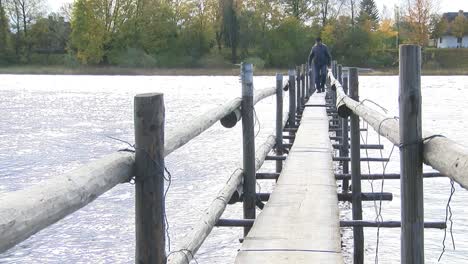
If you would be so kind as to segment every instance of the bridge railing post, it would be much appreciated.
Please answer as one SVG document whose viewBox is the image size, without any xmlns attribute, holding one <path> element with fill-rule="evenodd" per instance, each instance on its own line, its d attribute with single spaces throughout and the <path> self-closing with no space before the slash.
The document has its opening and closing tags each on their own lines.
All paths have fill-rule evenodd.
<svg viewBox="0 0 468 264">
<path fill-rule="evenodd" d="M 165 244 L 165 219 L 164 174 L 165 170 L 164 159 L 164 132 L 165 112 L 163 94 L 156 93 L 154 94 L 143 94 L 135 96 L 134 101 L 135 156 L 135 210 L 136 250 L 135 263 L 148 263 L 161 264 L 166 263 Z"/>
<path fill-rule="evenodd" d="M 283 155 L 283 86 L 283 75 L 278 73 L 276 75 L 276 154 L 279 155 Z M 277 160 L 279 161 L 276 161 L 276 172 L 279 173 L 282 171 L 282 165 L 283 165 L 281 160 Z"/>
<path fill-rule="evenodd" d="M 311 94 L 315 92 L 316 91 L 315 82 L 315 69 L 313 64 L 311 64 L 310 67 L 310 84 Z"/>
<path fill-rule="evenodd" d="M 342 141 L 341 156 L 344 157 L 348 157 L 349 155 L 349 135 L 348 137 L 349 128 L 348 123 L 349 117 L 346 117 L 342 119 Z M 342 84 L 343 90 L 345 94 L 348 94 L 348 75 L 344 75 Z M 343 161 L 342 166 L 343 174 L 348 174 L 349 172 L 349 162 L 347 161 Z M 349 180 L 347 179 L 343 179 L 342 184 L 342 191 L 347 192 L 349 188 Z"/>
<path fill-rule="evenodd" d="M 304 72 L 305 76 L 306 92 L 306 98 L 308 99 L 310 96 L 310 77 L 309 73 L 310 71 L 309 66 L 306 62 L 305 66 L 306 64 L 305 74 Z"/>
<path fill-rule="evenodd" d="M 400 45 L 400 64 L 399 68 L 400 72 L 399 83 L 399 116 L 400 144 L 401 196 L 401 263 L 408 264 L 420 264 L 424 263 L 424 214 L 422 162 L 423 164 L 422 149 L 423 145 L 422 140 L 421 99 L 421 48 L 417 45 Z"/>
<path fill-rule="evenodd" d="M 337 66 L 337 75 L 336 79 L 341 83 L 342 83 L 342 66 L 343 65 L 339 64 Z M 333 104 L 336 111 L 336 109 L 337 91 L 335 90 L 333 93 Z M 336 117 L 338 128 L 342 128 L 341 121 L 341 120 L 337 115 Z M 337 130 L 336 135 L 338 137 L 342 137 L 342 132 L 341 130 Z M 340 157 L 341 155 L 341 150 L 340 152 Z"/>
<path fill-rule="evenodd" d="M 291 127 L 295 127 L 296 125 L 296 99 L 295 70 L 289 70 L 288 74 L 289 76 L 289 84 L 288 82 L 289 90 L 289 111 L 288 126 Z M 292 143 L 292 140 L 290 140 L 290 143 Z M 292 132 L 289 134 L 293 134 Z"/>
<path fill-rule="evenodd" d="M 253 101 L 253 65 L 248 63 L 242 63 L 241 66 L 242 93 L 241 114 L 242 118 L 243 154 L 243 212 L 244 219 L 256 219 L 256 182 L 255 159 L 254 113 L 253 115 L 254 108 Z M 252 227 L 244 227 L 244 236 L 247 236 L 248 233 Z"/>
<path fill-rule="evenodd" d="M 296 68 L 296 83 L 297 81 L 296 88 L 296 112 L 299 114 L 301 110 L 302 104 L 301 84 L 301 68 L 302 67 L 298 66 Z"/>
<path fill-rule="evenodd" d="M 361 181 L 360 177 L 361 173 L 360 160 L 360 133 L 359 116 L 353 113 L 350 118 L 351 122 L 351 127 L 350 131 L 351 137 L 351 169 L 352 191 L 352 212 L 353 220 L 362 220 L 362 211 L 361 188 Z M 364 236 L 362 227 L 353 227 L 354 249 L 353 259 L 354 259 L 353 263 L 363 263 L 364 259 Z M 359 101 L 359 89 L 358 72 L 357 68 L 349 68 L 349 90 L 350 98 Z"/>
<path fill-rule="evenodd" d="M 301 69 L 301 98 L 302 96 L 301 107 L 302 105 L 301 112 L 304 108 L 304 106 L 307 100 L 307 92 L 305 86 L 305 77 L 306 75 L 305 64 L 302 64 Z"/>
</svg>

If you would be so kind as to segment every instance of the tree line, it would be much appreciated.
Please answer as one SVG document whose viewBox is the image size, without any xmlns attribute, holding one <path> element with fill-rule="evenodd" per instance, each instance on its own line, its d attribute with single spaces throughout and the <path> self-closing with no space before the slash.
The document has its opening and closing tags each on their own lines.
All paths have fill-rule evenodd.
<svg viewBox="0 0 468 264">
<path fill-rule="evenodd" d="M 437 14 L 432 0 L 409 0 L 405 6 L 396 6 L 379 12 L 374 0 L 76 0 L 71 4 L 64 5 L 59 12 L 49 13 L 45 11 L 45 0 L 0 0 L 0 64 L 20 64 L 117 65 L 129 67 L 229 67 L 242 60 L 251 62 L 260 67 L 285 67 L 303 63 L 316 37 L 320 36 L 329 47 L 334 57 L 345 63 L 362 66 L 388 66 L 394 64 L 391 54 L 401 43 L 416 43 L 427 47 L 430 38 L 438 38 L 449 29 L 461 35 L 468 34 L 467 22 L 464 15 L 450 23 Z"/>
</svg>

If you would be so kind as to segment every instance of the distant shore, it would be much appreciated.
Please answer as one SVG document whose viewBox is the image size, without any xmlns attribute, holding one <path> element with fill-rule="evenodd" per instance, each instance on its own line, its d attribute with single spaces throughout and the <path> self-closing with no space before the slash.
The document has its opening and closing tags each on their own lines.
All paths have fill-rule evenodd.
<svg viewBox="0 0 468 264">
<path fill-rule="evenodd" d="M 130 75 L 153 76 L 235 76 L 239 75 L 239 68 L 149 68 L 128 68 L 111 66 L 103 67 L 94 67 L 88 66 L 74 67 L 52 66 L 12 66 L 10 67 L 0 67 L 0 74 L 21 74 L 44 75 Z M 459 75 L 468 75 L 468 69 L 423 69 L 423 75 L 440 75 L 444 76 Z M 375 69 L 369 72 L 363 72 L 359 75 L 366 76 L 385 76 L 398 75 L 398 68 L 389 68 L 387 69 Z M 279 72 L 279 73 L 287 74 L 287 69 L 255 69 L 254 74 L 258 76 L 271 76 Z"/>
</svg>

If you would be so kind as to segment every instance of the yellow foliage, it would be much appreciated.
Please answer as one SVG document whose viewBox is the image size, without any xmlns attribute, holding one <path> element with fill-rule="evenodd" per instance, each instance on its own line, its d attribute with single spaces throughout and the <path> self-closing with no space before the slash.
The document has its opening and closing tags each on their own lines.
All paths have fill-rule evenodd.
<svg viewBox="0 0 468 264">
<path fill-rule="evenodd" d="M 397 36 L 398 33 L 393 29 L 393 21 L 390 19 L 383 19 L 380 24 L 379 27 L 378 31 L 380 31 L 380 32 L 384 37 L 389 38 Z"/>
<path fill-rule="evenodd" d="M 335 30 L 335 26 L 330 24 L 327 24 L 323 29 L 322 34 L 321 32 L 321 37 L 324 43 L 326 43 L 331 46 L 336 42 Z"/>
</svg>

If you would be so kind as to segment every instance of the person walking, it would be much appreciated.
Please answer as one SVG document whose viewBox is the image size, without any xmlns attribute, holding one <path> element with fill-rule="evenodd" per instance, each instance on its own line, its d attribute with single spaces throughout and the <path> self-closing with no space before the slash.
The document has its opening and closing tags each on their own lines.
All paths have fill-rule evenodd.
<svg viewBox="0 0 468 264">
<path fill-rule="evenodd" d="M 329 52 L 328 48 L 322 41 L 319 36 L 316 40 L 316 44 L 313 46 L 309 55 L 308 62 L 309 66 L 312 66 L 312 59 L 314 63 L 315 77 L 315 83 L 318 93 L 324 92 L 324 88 L 326 80 L 328 67 L 332 66 L 331 65 L 331 56 Z"/>
</svg>

